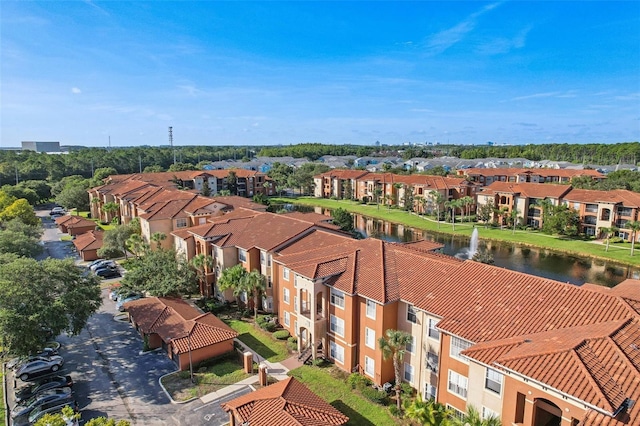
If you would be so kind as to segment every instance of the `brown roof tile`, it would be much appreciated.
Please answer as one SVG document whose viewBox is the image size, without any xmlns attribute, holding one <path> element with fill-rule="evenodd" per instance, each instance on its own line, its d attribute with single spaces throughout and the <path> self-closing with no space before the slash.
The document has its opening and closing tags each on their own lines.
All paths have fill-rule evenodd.
<svg viewBox="0 0 640 426">
<path fill-rule="evenodd" d="M 242 422 L 246 422 L 252 426 L 301 426 L 342 425 L 348 422 L 349 418 L 323 400 L 294 378 L 291 377 L 285 380 L 260 389 L 222 404 L 223 409 L 228 412 L 232 412 Z"/>
<path fill-rule="evenodd" d="M 100 230 L 94 230 L 79 235 L 72 241 L 74 245 L 78 251 L 92 250 L 96 250 L 101 248 L 103 244 L 103 239 L 104 233 Z"/>
</svg>

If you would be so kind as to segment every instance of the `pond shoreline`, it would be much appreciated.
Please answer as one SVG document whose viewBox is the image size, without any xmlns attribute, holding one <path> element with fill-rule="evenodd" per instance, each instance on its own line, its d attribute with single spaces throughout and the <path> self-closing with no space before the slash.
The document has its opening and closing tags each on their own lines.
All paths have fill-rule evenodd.
<svg viewBox="0 0 640 426">
<path fill-rule="evenodd" d="M 623 266 L 640 267 L 640 244 L 635 244 L 639 255 L 631 257 L 629 253 L 630 245 L 622 247 L 617 243 L 611 243 L 609 251 L 605 252 L 604 244 L 590 241 L 562 238 L 535 232 L 518 230 L 513 234 L 510 229 L 501 229 L 489 227 L 485 228 L 483 224 L 466 222 L 457 224 L 455 231 L 450 223 L 440 222 L 440 227 L 435 220 L 402 210 L 396 209 L 388 209 L 383 206 L 377 207 L 348 201 L 309 197 L 299 198 L 289 198 L 275 197 L 271 199 L 272 203 L 292 204 L 331 209 L 342 208 L 352 213 L 386 221 L 396 224 L 443 235 L 452 235 L 470 238 L 473 228 L 479 228 L 481 240 L 502 243 L 509 243 L 518 246 L 542 249 L 570 256 L 591 258 L 597 260 L 615 263 Z M 578 250 L 565 247 L 556 247 L 538 242 L 527 241 L 517 237 L 529 237 L 533 236 L 537 239 L 543 238 L 560 245 L 582 245 L 590 248 L 591 250 Z M 612 253 L 618 250 L 624 250 L 628 259 Z M 498 233 L 508 233 L 508 235 L 501 236 L 491 235 Z M 602 254 L 596 252 L 596 248 L 602 250 Z M 440 229 L 445 226 L 450 229 Z"/>
</svg>

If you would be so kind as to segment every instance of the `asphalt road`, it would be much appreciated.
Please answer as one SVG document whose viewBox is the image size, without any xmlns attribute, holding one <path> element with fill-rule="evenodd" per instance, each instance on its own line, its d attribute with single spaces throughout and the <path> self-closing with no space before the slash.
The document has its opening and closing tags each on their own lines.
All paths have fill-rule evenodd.
<svg viewBox="0 0 640 426">
<path fill-rule="evenodd" d="M 228 417 L 219 404 L 251 391 L 250 387 L 242 386 L 223 399 L 203 403 L 200 399 L 184 404 L 173 404 L 159 384 L 159 378 L 163 375 L 176 370 L 175 364 L 161 351 L 141 353 L 143 345 L 142 339 L 128 322 L 115 319 L 115 303 L 108 298 L 108 288 L 102 291 L 103 303 L 99 311 L 91 317 L 85 329 L 77 336 L 60 335 L 57 339 L 62 345 L 60 353 L 65 359 L 65 366 L 58 374 L 70 374 L 74 381 L 74 391 L 84 421 L 101 416 L 129 420 L 133 425 L 220 426 L 228 422 Z M 42 257 L 64 258 L 72 257 L 79 261 L 70 241 L 60 241 L 61 235 L 48 215 L 48 210 L 36 212 L 42 218 L 45 231 L 42 239 L 45 250 Z"/>
</svg>

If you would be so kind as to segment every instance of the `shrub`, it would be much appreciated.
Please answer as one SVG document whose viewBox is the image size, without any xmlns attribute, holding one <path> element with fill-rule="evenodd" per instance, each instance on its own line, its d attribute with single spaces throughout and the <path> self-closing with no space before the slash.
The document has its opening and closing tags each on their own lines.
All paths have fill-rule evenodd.
<svg viewBox="0 0 640 426">
<path fill-rule="evenodd" d="M 366 377 L 358 373 L 351 373 L 347 379 L 347 383 L 351 386 L 352 389 L 361 389 L 372 386 L 372 381 Z"/>
<path fill-rule="evenodd" d="M 290 351 L 296 351 L 297 349 L 297 338 L 294 336 L 292 336 L 287 339 L 287 349 Z"/>
<path fill-rule="evenodd" d="M 256 321 L 257 324 L 261 326 L 266 323 L 271 321 L 271 317 L 268 315 L 258 315 Z"/>
<path fill-rule="evenodd" d="M 399 408 L 395 405 L 392 405 L 388 407 L 391 415 L 397 418 L 401 418 L 402 416 L 402 410 L 398 409 Z"/>
<path fill-rule="evenodd" d="M 409 397 L 413 396 L 414 390 L 408 383 L 406 383 L 402 382 L 400 388 L 401 388 L 401 392 L 404 397 Z"/>
<path fill-rule="evenodd" d="M 242 313 L 242 317 L 247 318 L 249 318 L 253 316 L 253 311 L 249 309 L 244 309 Z"/>
<path fill-rule="evenodd" d="M 323 358 L 317 358 L 312 361 L 312 365 L 318 367 L 324 367 L 329 363 Z"/>
<path fill-rule="evenodd" d="M 262 328 L 268 332 L 272 332 L 276 331 L 277 327 L 277 325 L 271 322 L 268 322 L 264 324 L 260 327 Z"/>
<path fill-rule="evenodd" d="M 285 330 L 280 330 L 275 332 L 274 332 L 272 336 L 276 339 L 279 340 L 286 340 L 290 335 L 289 331 Z"/>
<path fill-rule="evenodd" d="M 386 405 L 388 401 L 388 397 L 387 393 L 383 391 L 377 390 L 371 387 L 365 387 L 360 390 L 361 394 L 366 398 L 371 401 L 378 404 L 382 405 Z"/>
</svg>

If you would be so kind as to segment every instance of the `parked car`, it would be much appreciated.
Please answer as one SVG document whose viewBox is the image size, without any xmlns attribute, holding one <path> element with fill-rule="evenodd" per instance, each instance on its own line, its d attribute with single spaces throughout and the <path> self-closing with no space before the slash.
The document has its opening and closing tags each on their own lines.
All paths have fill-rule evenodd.
<svg viewBox="0 0 640 426">
<path fill-rule="evenodd" d="M 113 301 L 117 301 L 118 300 L 119 290 L 120 285 L 118 282 L 117 284 L 110 288 L 109 297 L 109 299 Z"/>
<path fill-rule="evenodd" d="M 41 418 L 46 414 L 50 413 L 52 414 L 61 412 L 64 407 L 68 406 L 73 408 L 76 404 L 76 401 L 72 398 L 70 398 L 69 401 L 63 400 L 58 401 L 54 401 L 40 405 L 33 409 L 29 415 L 27 421 L 24 426 L 33 425 Z M 66 419 L 66 426 L 79 426 L 79 421 L 76 419 Z M 22 426 L 21 424 L 16 425 L 14 422 L 14 426 Z"/>
<path fill-rule="evenodd" d="M 137 300 L 143 297 L 139 294 L 132 294 L 134 295 L 129 295 L 129 296 L 120 300 L 116 303 L 116 310 L 120 311 L 120 312 L 124 311 L 124 304 L 131 301 Z"/>
<path fill-rule="evenodd" d="M 16 405 L 11 412 L 11 417 L 14 418 L 27 415 L 35 408 L 46 403 L 65 401 L 67 404 L 72 398 L 72 391 L 70 387 L 62 387 L 64 388 L 52 389 L 45 391 L 33 396 L 27 400 Z"/>
<path fill-rule="evenodd" d="M 28 362 L 33 361 L 40 359 L 47 359 L 59 353 L 56 349 L 45 347 L 39 352 L 28 356 L 24 356 L 11 359 L 6 365 L 9 369 L 19 368 L 19 367 Z"/>
<path fill-rule="evenodd" d="M 19 378 L 23 381 L 28 381 L 35 377 L 44 375 L 50 373 L 54 373 L 62 367 L 64 360 L 60 355 L 56 355 L 48 358 L 41 357 L 36 360 L 31 361 L 24 364 L 16 371 L 15 376 Z"/>
<path fill-rule="evenodd" d="M 96 276 L 107 279 L 121 277 L 121 275 L 118 269 L 116 268 L 112 268 L 106 267 L 104 268 L 100 268 L 95 271 L 94 272 Z"/>
<path fill-rule="evenodd" d="M 19 403 L 28 399 L 39 393 L 47 390 L 73 386 L 73 379 L 69 376 L 50 376 L 38 380 L 33 384 L 27 386 L 15 391 L 15 399 L 18 404 Z"/>
<path fill-rule="evenodd" d="M 66 212 L 64 208 L 59 206 L 55 207 L 53 207 L 49 214 L 51 216 L 58 216 L 66 214 Z"/>
<path fill-rule="evenodd" d="M 105 261 L 105 259 L 97 259 L 93 261 L 86 265 L 87 268 L 90 268 L 96 264 L 97 264 L 101 262 Z"/>
<path fill-rule="evenodd" d="M 115 261 L 111 260 L 103 260 L 101 261 L 89 266 L 90 269 L 95 272 L 97 270 L 106 267 L 117 268 L 117 265 Z"/>
</svg>

